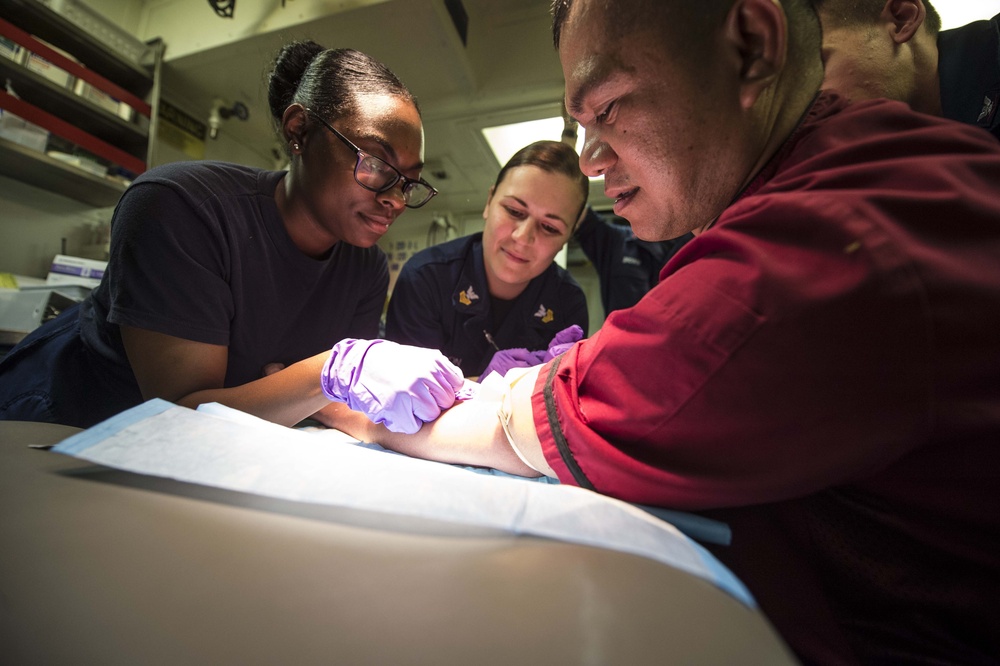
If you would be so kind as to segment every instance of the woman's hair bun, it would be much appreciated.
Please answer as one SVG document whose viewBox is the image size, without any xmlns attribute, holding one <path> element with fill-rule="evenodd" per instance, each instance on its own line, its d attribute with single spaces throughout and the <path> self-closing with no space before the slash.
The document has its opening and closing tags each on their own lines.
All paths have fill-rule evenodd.
<svg viewBox="0 0 1000 666">
<path fill-rule="evenodd" d="M 275 58 L 268 82 L 268 99 L 269 109 L 273 118 L 280 122 L 285 110 L 292 102 L 301 80 L 310 63 L 321 53 L 327 49 L 311 40 L 288 43 L 282 48 Z"/>
</svg>

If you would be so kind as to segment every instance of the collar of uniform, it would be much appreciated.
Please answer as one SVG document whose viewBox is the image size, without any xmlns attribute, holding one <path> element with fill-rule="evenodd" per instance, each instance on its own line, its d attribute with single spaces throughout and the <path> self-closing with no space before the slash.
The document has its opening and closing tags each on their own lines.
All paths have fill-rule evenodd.
<svg viewBox="0 0 1000 666">
<path fill-rule="evenodd" d="M 452 293 L 452 305 L 455 311 L 466 316 L 486 317 L 490 310 L 490 299 L 483 258 L 482 233 L 473 235 L 466 250 L 466 258 L 458 281 Z M 534 328 L 546 329 L 559 324 L 558 309 L 561 303 L 545 303 L 545 286 L 551 273 L 556 269 L 551 265 L 543 273 L 532 280 L 517 299 L 501 330 L 509 326 L 528 326 Z"/>
<path fill-rule="evenodd" d="M 542 329 L 549 329 L 562 323 L 559 311 L 562 305 L 554 300 L 546 302 L 548 296 L 556 300 L 556 296 L 551 289 L 546 289 L 551 275 L 556 271 L 556 267 L 553 263 L 541 274 L 532 280 L 517 299 L 525 306 L 523 308 L 515 307 L 510 314 L 515 317 L 519 311 L 522 318 L 520 324 L 526 326 Z"/>
</svg>

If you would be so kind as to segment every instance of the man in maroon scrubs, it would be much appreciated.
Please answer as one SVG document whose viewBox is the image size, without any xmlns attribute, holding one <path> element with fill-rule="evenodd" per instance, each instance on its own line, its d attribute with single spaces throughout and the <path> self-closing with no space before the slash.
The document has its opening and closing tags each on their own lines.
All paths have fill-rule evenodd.
<svg viewBox="0 0 1000 666">
<path fill-rule="evenodd" d="M 731 524 L 734 543 L 713 552 L 749 586 L 763 610 L 799 656 L 808 663 L 995 663 L 1000 644 L 1000 378 L 1000 144 L 979 129 L 918 113 L 901 103 L 879 100 L 852 103 L 823 92 L 819 23 L 807 0 L 556 0 L 553 27 L 566 81 L 567 108 L 587 132 L 580 163 L 587 175 L 604 175 L 606 192 L 640 238 L 652 240 L 697 234 L 666 266 L 657 285 L 634 307 L 612 313 L 599 332 L 543 366 L 507 373 L 508 394 L 501 401 L 471 400 L 453 408 L 409 437 L 347 415 L 341 427 L 361 438 L 421 457 L 495 467 L 525 475 L 542 474 L 633 502 L 700 512 Z"/>
</svg>

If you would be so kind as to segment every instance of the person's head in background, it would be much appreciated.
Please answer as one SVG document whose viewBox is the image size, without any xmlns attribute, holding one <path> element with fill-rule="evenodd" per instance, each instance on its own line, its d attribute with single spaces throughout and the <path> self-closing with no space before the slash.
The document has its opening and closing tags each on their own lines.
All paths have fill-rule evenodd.
<svg viewBox="0 0 1000 666">
<path fill-rule="evenodd" d="M 614 213 L 630 221 L 635 234 L 643 240 L 667 240 L 708 227 L 762 168 L 795 127 L 816 94 L 822 79 L 819 21 L 807 0 L 704 0 L 555 0 L 553 7 L 553 34 L 566 82 L 566 108 L 586 131 L 580 166 L 588 176 L 605 175 L 605 193 L 615 201 Z"/>
<path fill-rule="evenodd" d="M 423 161 L 424 138 L 420 112 L 414 96 L 386 66 L 367 55 L 351 49 L 326 49 L 313 42 L 297 42 L 284 47 L 276 58 L 269 80 L 269 109 L 291 158 L 284 189 L 279 188 L 279 205 L 288 224 L 290 218 L 298 223 L 290 232 L 301 249 L 303 241 L 317 254 L 322 254 L 340 240 L 361 247 L 373 246 L 406 207 L 419 207 L 435 193 L 420 177 Z M 360 155 L 349 143 L 364 152 Z"/>
<path fill-rule="evenodd" d="M 520 149 L 500 171 L 494 184 L 490 189 L 484 211 L 483 252 L 486 275 L 491 296 L 505 300 L 512 300 L 522 293 L 531 280 L 540 275 L 551 265 L 556 255 L 570 237 L 585 205 L 589 191 L 589 182 L 580 170 L 579 157 L 573 148 L 559 141 L 539 141 Z"/>
<path fill-rule="evenodd" d="M 928 0 L 812 0 L 820 19 L 823 32 L 823 59 L 826 72 L 823 88 L 835 90 L 851 101 L 879 98 L 886 98 L 905 102 L 915 110 L 934 115 L 941 115 L 937 39 L 941 26 L 940 16 Z"/>
</svg>

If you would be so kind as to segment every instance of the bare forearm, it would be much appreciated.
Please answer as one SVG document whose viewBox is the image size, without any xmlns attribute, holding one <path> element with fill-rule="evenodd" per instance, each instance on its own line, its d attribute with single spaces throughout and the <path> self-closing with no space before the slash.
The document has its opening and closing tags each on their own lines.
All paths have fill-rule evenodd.
<svg viewBox="0 0 1000 666">
<path fill-rule="evenodd" d="M 330 405 L 330 401 L 323 394 L 320 385 L 320 376 L 327 354 L 323 353 L 301 361 L 261 379 L 237 387 L 210 389 L 193 392 L 175 401 L 179 404 L 194 408 L 207 402 L 217 402 L 273 422 L 289 426 L 297 423 Z"/>
<path fill-rule="evenodd" d="M 417 433 L 410 435 L 392 432 L 380 425 L 372 423 L 361 413 L 344 411 L 325 423 L 363 441 L 378 443 L 387 448 L 415 457 L 442 462 L 487 467 L 522 476 L 539 476 L 538 472 L 525 465 L 516 455 L 507 441 L 497 417 L 499 402 L 487 400 L 471 400 L 454 406 L 432 422 L 424 424 Z"/>
</svg>

